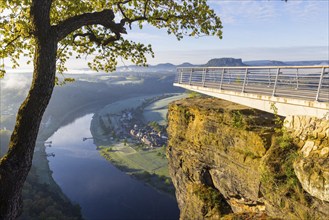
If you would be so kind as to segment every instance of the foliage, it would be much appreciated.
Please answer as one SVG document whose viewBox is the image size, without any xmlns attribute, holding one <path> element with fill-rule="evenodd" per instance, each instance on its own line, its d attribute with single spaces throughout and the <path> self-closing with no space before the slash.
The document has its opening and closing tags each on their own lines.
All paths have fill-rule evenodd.
<svg viewBox="0 0 329 220">
<path fill-rule="evenodd" d="M 105 0 L 93 1 L 84 1 L 74 0 L 70 1 L 54 0 L 51 5 L 50 12 L 50 24 L 53 30 L 58 30 L 68 21 L 73 18 L 77 18 L 82 16 L 90 16 L 96 12 L 105 12 L 102 21 L 92 22 L 88 21 L 65 33 L 59 34 L 57 58 L 57 71 L 62 72 L 66 70 L 65 64 L 69 57 L 84 58 L 89 54 L 94 60 L 88 64 L 92 69 L 97 70 L 114 71 L 117 64 L 117 58 L 121 57 L 131 61 L 138 65 L 146 65 L 146 54 L 153 56 L 151 45 L 145 45 L 125 39 L 123 35 L 127 33 L 127 28 L 142 28 L 147 23 L 156 28 L 160 29 L 165 28 L 169 34 L 173 34 L 179 40 L 186 36 L 214 35 L 222 38 L 222 27 L 220 19 L 215 13 L 207 4 L 207 0 L 177 0 L 173 1 L 161 0 L 117 0 L 109 1 Z M 31 11 L 32 0 L 26 0 L 22 1 L 14 0 L 0 0 L 0 59 L 9 58 L 12 63 L 12 68 L 19 67 L 19 56 L 29 57 L 28 64 L 32 61 L 36 44 L 35 33 Z M 2 74 L 4 70 L 4 62 L 2 62 L 0 69 Z"/>
<path fill-rule="evenodd" d="M 141 180 L 155 188 L 158 189 L 163 192 L 167 193 L 171 195 L 174 195 L 175 191 L 171 178 L 166 176 L 160 175 L 154 173 L 152 174 L 146 171 L 140 171 L 142 172 L 138 172 L 131 174 L 135 177 L 140 180 Z"/>
<path fill-rule="evenodd" d="M 195 115 L 186 109 L 184 109 L 184 117 L 186 121 L 186 122 L 193 121 L 195 119 Z"/>
<path fill-rule="evenodd" d="M 307 195 L 303 190 L 294 171 L 293 163 L 296 161 L 299 156 L 297 151 L 298 147 L 294 145 L 293 141 L 288 132 L 283 125 L 283 121 L 277 114 L 277 108 L 273 103 L 270 108 L 274 111 L 275 119 L 275 135 L 273 143 L 267 154 L 268 154 L 260 168 L 262 187 L 264 196 L 275 205 L 284 211 L 292 214 L 297 213 L 299 219 L 300 217 L 297 212 L 306 212 L 302 208 L 298 208 L 302 205 L 309 207 Z M 292 213 L 292 209 L 296 209 Z"/>
<path fill-rule="evenodd" d="M 271 154 L 272 159 L 268 160 L 266 166 L 264 163 L 260 168 L 262 174 L 261 178 L 262 182 L 266 183 L 270 185 L 274 185 L 278 189 L 279 187 L 290 188 L 296 185 L 298 181 L 296 176 L 294 172 L 293 163 L 298 156 L 297 152 L 295 147 L 291 147 L 290 149 L 286 148 L 282 148 L 279 146 L 274 147 L 276 152 Z"/>
<path fill-rule="evenodd" d="M 246 124 L 244 120 L 243 116 L 240 111 L 234 111 L 232 114 L 232 119 L 233 127 L 238 128 L 243 128 L 247 125 Z"/>
<path fill-rule="evenodd" d="M 82 219 L 80 211 L 80 207 L 77 205 L 72 205 L 68 199 L 61 197 L 61 193 L 55 191 L 60 189 L 55 189 L 46 184 L 42 184 L 38 182 L 36 172 L 33 166 L 31 170 L 28 177 L 23 189 L 23 193 L 24 211 L 22 215 L 22 219 L 60 219 L 73 220 Z"/>
<path fill-rule="evenodd" d="M 281 132 L 281 135 L 277 137 L 276 138 L 275 140 L 278 145 L 282 148 L 284 148 L 282 149 L 288 148 L 292 146 L 292 139 L 288 133 L 286 132 Z"/>
<path fill-rule="evenodd" d="M 283 125 L 284 124 L 282 119 L 277 114 L 278 110 L 274 103 L 271 103 L 271 108 L 274 112 L 275 118 L 275 123 L 276 127 L 275 129 L 276 135 L 274 138 L 274 146 L 272 147 L 276 148 L 279 147 L 276 151 L 277 156 L 276 160 L 280 160 L 280 164 L 281 170 L 280 172 L 277 172 L 275 176 L 279 175 L 281 177 L 279 178 L 284 177 L 285 183 L 289 185 L 289 187 L 295 185 L 297 182 L 297 178 L 295 175 L 293 167 L 293 163 L 295 160 L 297 156 L 296 148 L 293 144 L 293 143 L 292 139 L 287 131 Z"/>
<path fill-rule="evenodd" d="M 292 144 L 289 144 L 289 147 L 282 147 L 280 143 L 276 140 L 275 140 L 268 153 L 268 156 L 260 167 L 261 178 L 262 186 L 262 192 L 268 200 L 272 202 L 282 209 L 288 212 L 295 203 L 296 202 L 308 206 L 306 196 L 302 188 L 294 171 L 293 164 L 299 156 L 297 152 L 297 147 Z M 275 139 L 281 138 L 279 137 L 275 137 Z"/>
<path fill-rule="evenodd" d="M 153 121 L 148 124 L 153 130 L 157 132 L 161 132 L 162 128 L 161 127 L 156 121 Z"/>
<path fill-rule="evenodd" d="M 275 123 L 276 127 L 275 128 L 276 136 L 277 136 L 275 140 L 278 145 L 283 149 L 288 148 L 292 146 L 292 139 L 284 126 L 284 122 L 282 118 L 279 116 L 278 115 L 278 110 L 274 103 L 271 103 L 271 109 L 273 110 L 275 118 Z"/>
<path fill-rule="evenodd" d="M 206 214 L 206 217 L 211 211 L 209 210 L 215 209 L 220 215 L 224 215 L 232 212 L 231 208 L 230 207 L 225 200 L 225 199 L 220 193 L 217 189 L 210 186 L 198 184 L 193 187 L 195 187 L 193 193 L 202 201 L 203 201 L 207 210 L 203 210 L 204 214 Z"/>
<path fill-rule="evenodd" d="M 277 132 L 275 133 L 279 133 L 281 130 L 283 125 L 283 121 L 278 114 L 278 108 L 276 107 L 274 102 L 272 102 L 270 108 L 272 110 L 275 117 L 275 120 L 274 120 L 276 127 L 275 131 Z"/>
<path fill-rule="evenodd" d="M 211 187 L 207 186 L 200 186 L 195 192 L 196 195 L 203 201 L 209 204 L 211 208 L 219 205 L 220 197 L 220 193 L 215 189 Z"/>
<path fill-rule="evenodd" d="M 188 91 L 190 90 L 187 91 L 188 95 L 189 98 L 193 98 L 201 96 L 201 94 L 197 92 L 193 91 Z"/>
</svg>

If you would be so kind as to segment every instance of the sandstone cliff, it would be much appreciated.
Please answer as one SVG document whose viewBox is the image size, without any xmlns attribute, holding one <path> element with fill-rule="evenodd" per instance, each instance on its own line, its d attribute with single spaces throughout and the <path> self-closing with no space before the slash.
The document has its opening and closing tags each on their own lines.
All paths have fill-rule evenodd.
<svg viewBox="0 0 329 220">
<path fill-rule="evenodd" d="M 290 118 L 287 123 L 288 130 L 294 132 L 288 135 L 287 129 L 282 129 L 277 116 L 221 100 L 210 98 L 195 98 L 178 101 L 170 105 L 168 116 L 168 132 L 170 136 L 167 152 L 170 173 L 176 189 L 176 195 L 181 213 L 180 219 L 229 219 L 233 218 L 242 219 L 274 218 L 291 219 L 329 219 L 329 204 L 326 198 L 328 191 L 328 153 L 327 151 L 329 134 L 325 125 L 313 126 L 307 134 L 295 128 L 294 123 L 299 125 L 302 131 L 301 119 Z M 316 122 L 326 124 L 327 122 Z M 311 145 L 309 138 L 313 141 Z"/>
</svg>

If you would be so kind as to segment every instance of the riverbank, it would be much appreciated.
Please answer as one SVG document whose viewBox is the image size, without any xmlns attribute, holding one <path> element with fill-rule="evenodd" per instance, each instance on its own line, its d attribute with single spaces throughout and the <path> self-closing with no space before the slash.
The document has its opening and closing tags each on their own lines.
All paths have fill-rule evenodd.
<svg viewBox="0 0 329 220">
<path fill-rule="evenodd" d="M 151 147 L 147 145 L 140 140 L 130 134 L 132 127 L 137 127 L 143 129 L 151 120 L 155 119 L 162 122 L 162 126 L 165 126 L 165 120 L 166 114 L 163 114 L 168 103 L 174 100 L 180 99 L 187 95 L 181 94 L 166 94 L 166 95 L 143 97 L 137 97 L 110 104 L 95 114 L 91 123 L 91 130 L 94 140 L 102 156 L 124 172 L 160 191 L 168 194 L 174 197 L 174 189 L 168 170 L 168 162 L 165 153 L 165 145 L 155 147 Z M 127 112 L 131 115 L 131 119 L 127 122 L 120 116 Z M 114 133 L 120 130 L 121 136 Z M 125 124 L 125 126 L 121 126 L 120 123 Z M 162 114 L 157 114 L 160 110 Z M 146 133 L 144 137 L 149 137 Z M 150 119 L 146 116 L 152 116 Z"/>
<path fill-rule="evenodd" d="M 137 144 L 129 143 L 118 143 L 113 145 L 107 146 L 99 146 L 100 153 L 103 157 L 109 161 L 119 169 L 129 175 L 143 182 L 160 191 L 168 194 L 173 197 L 175 196 L 175 190 L 169 175 L 168 166 L 168 162 L 165 155 L 165 148 L 145 149 L 141 146 Z"/>
<path fill-rule="evenodd" d="M 72 109 L 63 114 L 61 118 L 54 118 L 48 126 L 40 129 L 38 136 L 33 159 L 33 164 L 36 168 L 35 171 L 39 181 L 42 185 L 44 183 L 56 186 L 54 188 L 59 188 L 55 182 L 52 177 L 52 172 L 49 167 L 49 162 L 47 158 L 47 154 L 46 149 L 44 142 L 48 140 L 59 128 L 73 122 L 75 119 L 87 114 L 93 112 L 104 104 L 104 100 L 100 100 L 102 101 L 98 101 L 85 104 Z"/>
</svg>

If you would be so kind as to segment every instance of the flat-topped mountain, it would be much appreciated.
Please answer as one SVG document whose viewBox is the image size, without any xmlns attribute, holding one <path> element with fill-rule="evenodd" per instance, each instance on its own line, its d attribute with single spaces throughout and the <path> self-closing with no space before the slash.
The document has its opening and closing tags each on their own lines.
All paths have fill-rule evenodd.
<svg viewBox="0 0 329 220">
<path fill-rule="evenodd" d="M 242 59 L 228 58 L 215 58 L 210 60 L 205 64 L 205 66 L 210 67 L 227 66 L 248 66 L 242 62 Z"/>
</svg>

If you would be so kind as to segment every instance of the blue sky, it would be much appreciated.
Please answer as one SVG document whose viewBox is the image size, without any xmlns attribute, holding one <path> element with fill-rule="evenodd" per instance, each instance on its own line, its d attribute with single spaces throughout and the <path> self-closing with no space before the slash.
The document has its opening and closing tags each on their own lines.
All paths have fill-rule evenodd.
<svg viewBox="0 0 329 220">
<path fill-rule="evenodd" d="M 149 59 L 150 64 L 169 62 L 176 64 L 184 62 L 189 62 L 197 64 L 202 64 L 212 58 L 219 57 L 230 57 L 241 58 L 244 60 L 256 60 L 267 59 L 288 61 L 291 60 L 325 60 L 329 59 L 329 0 L 311 0 L 307 1 L 295 0 L 288 0 L 288 2 L 276 0 L 269 1 L 219 0 L 212 0 L 208 2 L 221 18 L 224 27 L 222 40 L 214 37 L 188 38 L 178 41 L 172 36 L 168 36 L 165 30 L 157 30 L 147 25 L 143 30 L 134 29 L 128 33 L 128 38 L 137 41 L 145 43 L 151 43 L 155 53 L 155 59 Z"/>
<path fill-rule="evenodd" d="M 180 64 L 184 62 L 189 62 L 195 64 L 203 64 L 212 58 L 228 57 L 241 58 L 245 61 L 252 60 L 274 60 L 289 61 L 312 60 L 329 60 L 329 0 L 310 0 L 306 1 L 298 0 L 289 0 L 286 2 L 279 0 L 208 0 L 211 6 L 221 18 L 223 25 L 223 40 L 215 37 L 205 37 L 197 38 L 185 37 L 183 40 L 179 41 L 173 36 L 167 34 L 166 30 L 158 30 L 146 24 L 142 31 L 133 26 L 133 30 L 128 30 L 127 38 L 139 42 L 147 44 L 152 44 L 155 55 L 155 59 L 149 58 L 148 61 L 149 64 L 167 63 Z M 67 64 L 69 69 L 77 69 L 86 68 L 87 61 L 77 61 L 71 58 Z M 119 66 L 132 64 L 128 61 L 123 61 L 119 60 Z M 21 69 L 31 69 L 31 66 L 26 66 L 23 58 Z"/>
</svg>

